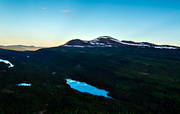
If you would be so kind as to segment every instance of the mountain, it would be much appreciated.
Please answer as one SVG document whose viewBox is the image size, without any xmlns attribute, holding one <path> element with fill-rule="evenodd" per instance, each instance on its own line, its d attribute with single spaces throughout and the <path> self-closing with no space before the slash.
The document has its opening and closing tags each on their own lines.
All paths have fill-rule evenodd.
<svg viewBox="0 0 180 114">
<path fill-rule="evenodd" d="M 144 47 L 152 48 L 167 49 L 180 49 L 180 47 L 167 45 L 159 45 L 146 42 L 140 42 L 126 41 L 124 40 L 120 41 L 116 39 L 109 36 L 103 36 L 99 37 L 93 40 L 88 41 L 77 39 L 72 40 L 61 46 L 66 47 L 116 47 L 129 46 Z"/>
<path fill-rule="evenodd" d="M 35 51 L 41 49 L 42 47 L 29 46 L 21 45 L 11 45 L 3 46 L 5 45 L 0 45 L 0 49 L 14 50 L 17 51 Z"/>
<path fill-rule="evenodd" d="M 106 44 L 107 45 L 116 45 L 120 47 L 110 48 L 71 48 L 62 46 L 50 48 L 45 48 L 35 51 L 16 51 L 0 49 L 0 103 L 0 114 L 21 114 L 22 112 L 25 114 L 39 114 L 43 112 L 46 114 L 72 114 L 76 113 L 83 114 L 95 114 L 99 113 L 106 114 L 177 114 L 180 110 L 180 102 L 179 98 L 180 88 L 180 50 L 173 50 L 148 48 L 135 48 L 134 45 L 140 45 L 140 43 L 129 41 L 122 41 L 119 43 L 115 39 L 109 38 L 101 38 L 90 41 L 92 42 L 78 40 L 73 40 L 68 43 L 68 45 L 90 46 Z M 102 97 L 76 91 L 66 84 L 66 79 L 68 78 L 87 83 L 99 88 L 109 91 L 108 95 L 115 99 L 109 99 Z M 27 83 L 33 85 L 30 87 L 18 87 L 18 83 Z M 156 46 L 155 44 L 143 43 L 141 44 Z M 14 65 L 14 67 L 9 67 L 8 61 Z"/>
</svg>

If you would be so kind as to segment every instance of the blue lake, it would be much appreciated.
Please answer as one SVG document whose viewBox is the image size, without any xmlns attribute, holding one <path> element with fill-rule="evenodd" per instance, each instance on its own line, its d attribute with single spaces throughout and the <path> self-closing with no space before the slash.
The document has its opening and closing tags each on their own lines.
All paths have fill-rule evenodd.
<svg viewBox="0 0 180 114">
<path fill-rule="evenodd" d="M 72 88 L 81 92 L 84 92 L 89 93 L 93 95 L 101 96 L 112 99 L 113 98 L 107 95 L 109 92 L 103 89 L 99 89 L 95 87 L 84 82 L 80 82 L 75 80 L 70 79 L 66 79 L 66 83 Z"/>
<path fill-rule="evenodd" d="M 27 87 L 32 86 L 32 84 L 26 83 L 20 83 L 16 85 L 19 86 L 29 86 Z"/>
</svg>

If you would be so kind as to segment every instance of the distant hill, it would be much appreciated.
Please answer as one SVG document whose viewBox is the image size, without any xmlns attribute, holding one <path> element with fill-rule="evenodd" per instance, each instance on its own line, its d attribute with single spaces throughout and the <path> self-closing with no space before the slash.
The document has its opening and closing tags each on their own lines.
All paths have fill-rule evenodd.
<svg viewBox="0 0 180 114">
<path fill-rule="evenodd" d="M 180 49 L 180 47 L 176 46 L 168 45 L 160 45 L 147 42 L 139 42 L 131 41 L 121 40 L 121 41 L 110 36 L 101 36 L 99 37 L 89 41 L 78 39 L 73 39 L 69 41 L 63 45 L 59 46 L 62 47 L 69 47 L 82 48 L 87 47 L 91 48 L 96 47 L 127 47 L 133 47 L 144 48 L 148 48 L 165 49 Z M 45 48 L 45 47 L 26 46 L 24 45 L 7 45 L 9 46 L 0 45 L 0 49 L 12 50 L 21 51 L 36 51 L 40 49 Z"/>
<path fill-rule="evenodd" d="M 14 50 L 19 51 L 35 51 L 41 49 L 42 47 L 29 46 L 21 45 L 10 45 L 6 46 L 0 45 L 0 49 Z"/>
<path fill-rule="evenodd" d="M 167 49 L 180 49 L 180 47 L 167 45 L 160 45 L 154 44 L 147 42 L 142 42 L 126 41 L 124 40 L 120 41 L 116 39 L 109 36 L 101 36 L 97 38 L 92 40 L 87 41 L 78 39 L 74 39 L 68 42 L 64 45 L 62 46 L 67 47 L 82 47 L 80 48 L 87 47 L 120 47 L 125 46 L 132 47 L 132 46 L 134 47 L 149 48 Z"/>
</svg>

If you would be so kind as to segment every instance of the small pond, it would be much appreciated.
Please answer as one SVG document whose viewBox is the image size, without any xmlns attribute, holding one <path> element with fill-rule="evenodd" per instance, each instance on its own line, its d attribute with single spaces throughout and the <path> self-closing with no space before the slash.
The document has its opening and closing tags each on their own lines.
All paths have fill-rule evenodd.
<svg viewBox="0 0 180 114">
<path fill-rule="evenodd" d="M 28 87 L 33 85 L 29 83 L 18 83 L 17 86 L 28 86 Z"/>
</svg>

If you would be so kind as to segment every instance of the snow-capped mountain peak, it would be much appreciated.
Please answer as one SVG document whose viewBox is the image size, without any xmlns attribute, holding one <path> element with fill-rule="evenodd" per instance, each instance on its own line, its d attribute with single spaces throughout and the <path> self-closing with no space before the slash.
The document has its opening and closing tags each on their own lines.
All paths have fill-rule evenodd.
<svg viewBox="0 0 180 114">
<path fill-rule="evenodd" d="M 116 39 L 111 37 L 112 36 L 101 36 L 93 40 L 90 41 L 94 42 L 92 41 L 97 42 L 103 41 L 102 42 L 104 41 L 109 42 L 107 41 L 112 42 L 113 41 L 114 42 L 118 42 L 119 44 L 120 41 Z"/>
<path fill-rule="evenodd" d="M 64 45 L 62 46 L 67 47 L 82 47 L 80 48 L 87 47 L 121 47 L 128 46 L 143 47 L 152 48 L 167 49 L 180 49 L 180 47 L 175 46 L 163 45 L 157 45 L 152 43 L 144 42 L 140 42 L 126 41 L 124 40 L 120 41 L 110 36 L 101 36 L 92 40 L 87 41 L 78 39 L 75 39 L 68 42 Z"/>
</svg>

